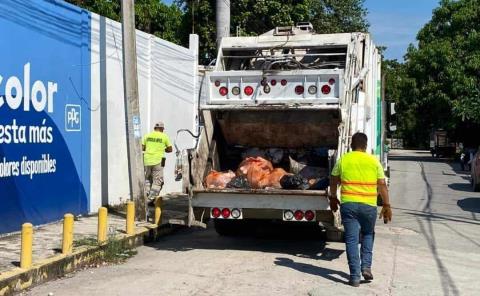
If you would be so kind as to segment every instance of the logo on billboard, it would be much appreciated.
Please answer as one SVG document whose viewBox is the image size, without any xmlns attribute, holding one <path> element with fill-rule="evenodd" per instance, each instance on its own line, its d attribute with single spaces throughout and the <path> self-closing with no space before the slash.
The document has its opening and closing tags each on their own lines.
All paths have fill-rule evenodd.
<svg viewBox="0 0 480 296">
<path fill-rule="evenodd" d="M 65 107 L 65 127 L 66 131 L 71 132 L 76 132 L 81 131 L 81 106 L 79 105 L 67 104 Z"/>
</svg>

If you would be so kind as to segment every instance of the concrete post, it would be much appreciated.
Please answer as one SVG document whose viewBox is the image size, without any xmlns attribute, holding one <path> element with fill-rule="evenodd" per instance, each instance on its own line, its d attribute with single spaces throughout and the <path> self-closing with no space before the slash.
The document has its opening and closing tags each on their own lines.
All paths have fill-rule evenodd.
<svg viewBox="0 0 480 296">
<path fill-rule="evenodd" d="M 230 35 L 230 0 L 217 0 L 216 3 L 216 22 L 217 37 L 216 39 L 217 43 L 217 47 L 218 49 L 222 38 L 225 37 L 229 37 Z"/>
<path fill-rule="evenodd" d="M 143 157 L 141 142 L 141 134 L 140 115 L 138 91 L 137 62 L 134 0 L 122 0 L 122 30 L 123 52 L 124 93 L 127 127 L 127 139 L 128 157 L 129 173 L 130 191 L 132 200 L 135 201 L 137 210 L 136 215 L 139 220 L 146 220 L 147 216 L 146 207 L 146 201 L 144 191 L 145 180 L 144 176 Z"/>
</svg>

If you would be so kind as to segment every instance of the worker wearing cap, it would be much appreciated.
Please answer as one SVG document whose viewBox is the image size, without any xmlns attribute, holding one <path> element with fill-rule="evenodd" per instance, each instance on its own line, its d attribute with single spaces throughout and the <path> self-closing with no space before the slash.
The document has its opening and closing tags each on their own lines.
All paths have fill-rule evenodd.
<svg viewBox="0 0 480 296">
<path fill-rule="evenodd" d="M 392 217 L 388 191 L 382 166 L 376 157 L 367 153 L 367 136 L 362 133 L 357 133 L 352 136 L 351 145 L 352 151 L 342 156 L 337 162 L 332 172 L 330 184 L 330 207 L 333 212 L 337 212 L 340 202 L 337 198 L 337 186 L 341 185 L 341 203 L 340 212 L 344 229 L 347 256 L 350 272 L 350 285 L 358 287 L 360 283 L 361 275 L 368 281 L 374 280 L 371 270 L 373 251 L 374 233 L 377 211 L 377 197 L 379 193 L 383 201 L 383 207 L 379 217 L 384 219 L 384 223 L 391 221 Z M 358 245 L 360 240 L 361 246 L 359 255 Z"/>
<path fill-rule="evenodd" d="M 144 154 L 145 178 L 150 181 L 150 190 L 148 195 L 149 199 L 153 199 L 159 195 L 164 183 L 163 174 L 165 163 L 165 152 L 169 153 L 173 151 L 168 135 L 164 133 L 164 125 L 162 121 L 154 125 L 154 131 L 144 136 L 142 143 Z"/>
</svg>

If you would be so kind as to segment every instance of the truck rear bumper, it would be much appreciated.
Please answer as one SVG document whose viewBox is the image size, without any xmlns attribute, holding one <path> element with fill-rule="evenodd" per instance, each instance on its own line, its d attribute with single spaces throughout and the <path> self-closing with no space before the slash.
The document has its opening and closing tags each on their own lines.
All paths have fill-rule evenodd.
<svg viewBox="0 0 480 296">
<path fill-rule="evenodd" d="M 192 203 L 193 207 L 213 208 L 211 207 L 228 208 L 257 209 L 284 210 L 290 209 L 313 210 L 329 210 L 329 206 L 326 191 L 311 191 L 289 190 L 197 190 L 193 192 Z"/>
</svg>

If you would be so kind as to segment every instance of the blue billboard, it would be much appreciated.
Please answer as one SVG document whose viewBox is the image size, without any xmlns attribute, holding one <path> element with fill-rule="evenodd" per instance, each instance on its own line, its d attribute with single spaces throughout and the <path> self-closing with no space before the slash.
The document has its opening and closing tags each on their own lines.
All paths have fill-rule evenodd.
<svg viewBox="0 0 480 296">
<path fill-rule="evenodd" d="M 86 11 L 61 1 L 25 0 L 1 0 L 0 5 L 0 204 L 0 233 L 19 230 L 24 222 L 39 224 L 61 219 L 65 213 L 83 214 L 88 212 L 90 196 L 90 138 L 91 57 L 90 48 L 91 36 L 90 14 Z"/>
</svg>

